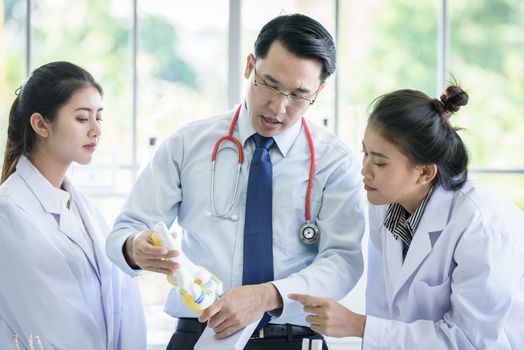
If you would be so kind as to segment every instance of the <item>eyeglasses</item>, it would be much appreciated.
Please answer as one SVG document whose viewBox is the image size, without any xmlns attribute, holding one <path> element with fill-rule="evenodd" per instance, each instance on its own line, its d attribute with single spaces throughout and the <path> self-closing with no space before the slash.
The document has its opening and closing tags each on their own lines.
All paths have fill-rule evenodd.
<svg viewBox="0 0 524 350">
<path fill-rule="evenodd" d="M 314 104 L 315 99 L 311 99 L 297 95 L 292 93 L 288 94 L 282 92 L 278 89 L 261 82 L 257 82 L 256 77 L 256 67 L 253 72 L 255 73 L 253 82 L 254 90 L 259 96 L 265 99 L 272 101 L 276 100 L 280 96 L 284 96 L 287 100 L 289 106 L 295 108 L 304 108 Z M 316 97 L 318 90 L 313 94 Z"/>
</svg>

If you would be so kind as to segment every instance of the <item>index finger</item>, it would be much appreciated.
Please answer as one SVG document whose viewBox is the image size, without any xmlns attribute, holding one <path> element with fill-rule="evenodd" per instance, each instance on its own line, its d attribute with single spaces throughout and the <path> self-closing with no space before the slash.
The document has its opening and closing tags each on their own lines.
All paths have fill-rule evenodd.
<svg viewBox="0 0 524 350">
<path fill-rule="evenodd" d="M 150 257 L 167 258 L 167 255 L 171 253 L 170 257 L 179 255 L 177 254 L 173 254 L 172 253 L 177 251 L 168 250 L 164 247 L 158 246 L 148 243 L 149 244 L 140 244 L 137 248 L 140 252 Z"/>
<path fill-rule="evenodd" d="M 140 252 L 149 256 L 155 256 L 159 257 L 164 256 L 170 252 L 167 248 L 160 246 L 155 245 L 151 237 L 151 233 L 141 239 L 139 237 L 135 242 L 135 246 Z"/>
<path fill-rule="evenodd" d="M 219 312 L 221 309 L 221 307 L 219 303 L 220 299 L 211 304 L 206 310 L 205 308 L 204 312 L 197 319 L 201 322 L 206 322 Z"/>
<path fill-rule="evenodd" d="M 313 296 L 304 294 L 293 293 L 288 295 L 289 299 L 297 301 L 304 305 L 319 305 L 323 302 L 324 298 L 318 297 Z"/>
</svg>

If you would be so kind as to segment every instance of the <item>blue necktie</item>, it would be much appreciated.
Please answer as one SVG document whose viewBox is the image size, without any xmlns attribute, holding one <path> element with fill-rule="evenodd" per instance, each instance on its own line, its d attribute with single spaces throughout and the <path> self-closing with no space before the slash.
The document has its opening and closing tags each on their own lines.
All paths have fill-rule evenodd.
<svg viewBox="0 0 524 350">
<path fill-rule="evenodd" d="M 243 277 L 243 285 L 257 284 L 274 280 L 273 267 L 272 234 L 272 164 L 269 155 L 269 151 L 274 144 L 273 138 L 264 137 L 255 133 L 252 137 L 255 143 L 256 148 L 250 165 L 247 192 L 244 237 L 244 254 Z M 264 327 L 271 318 L 266 312 L 256 329 L 257 331 Z"/>
</svg>

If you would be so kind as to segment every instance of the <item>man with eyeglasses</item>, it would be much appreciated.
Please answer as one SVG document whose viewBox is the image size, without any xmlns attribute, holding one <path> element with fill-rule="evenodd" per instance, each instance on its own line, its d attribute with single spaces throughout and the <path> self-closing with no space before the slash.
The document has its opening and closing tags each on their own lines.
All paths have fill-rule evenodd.
<svg viewBox="0 0 524 350">
<path fill-rule="evenodd" d="M 287 298 L 290 293 L 321 295 L 339 300 L 353 288 L 362 274 L 361 240 L 365 226 L 363 193 L 358 160 L 336 136 L 323 128 L 301 119 L 326 85 L 327 78 L 335 71 L 336 51 L 332 37 L 322 25 L 310 17 L 295 14 L 276 17 L 263 27 L 256 40 L 253 54 L 248 55 L 244 75 L 250 82 L 245 100 L 237 110 L 192 123 L 179 130 L 160 146 L 154 157 L 138 179 L 107 241 L 107 252 L 111 259 L 130 275 L 138 275 L 141 269 L 168 274 L 176 273 L 177 265 L 167 259 L 179 253 L 153 246 L 149 229 L 159 220 L 171 225 L 175 220 L 184 232 L 183 250 L 197 264 L 205 267 L 223 281 L 226 292 L 200 315 L 187 308 L 176 289 L 171 292 L 165 306 L 166 312 L 179 320 L 167 350 L 192 349 L 207 324 L 218 338 L 225 338 L 263 317 L 245 349 L 301 349 L 303 338 L 322 338 L 308 326 L 302 305 Z M 245 158 L 236 182 L 236 164 L 240 158 L 233 142 L 222 143 L 212 171 L 211 158 L 217 140 L 227 134 L 228 128 Z M 300 231 L 305 222 L 316 226 L 319 230 Z"/>
</svg>

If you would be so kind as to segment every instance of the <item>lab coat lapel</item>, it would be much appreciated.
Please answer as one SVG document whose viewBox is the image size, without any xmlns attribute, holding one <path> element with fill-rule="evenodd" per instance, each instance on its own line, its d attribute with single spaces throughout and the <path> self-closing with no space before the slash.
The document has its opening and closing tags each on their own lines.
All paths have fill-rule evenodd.
<svg viewBox="0 0 524 350">
<path fill-rule="evenodd" d="M 82 219 L 86 230 L 93 243 L 95 258 L 94 256 L 95 261 L 92 262 L 99 276 L 105 276 L 109 275 L 110 263 L 105 253 L 105 238 L 103 234 L 103 229 L 98 222 L 96 215 L 88 206 L 83 197 L 81 197 L 74 189 L 73 192 L 75 196 L 77 208 Z M 106 279 L 101 279 L 102 291 L 105 292 L 108 285 Z"/>
<path fill-rule="evenodd" d="M 84 199 L 84 198 L 75 193 L 75 198 L 77 198 L 77 208 L 84 222 L 86 230 L 93 240 L 95 256 L 95 263 L 98 268 L 97 273 L 104 278 L 100 278 L 103 303 L 107 329 L 108 348 L 111 348 L 110 344 L 115 340 L 112 338 L 114 325 L 113 304 L 114 303 L 111 286 L 113 280 L 111 272 L 112 272 L 112 265 L 105 253 L 105 241 L 104 230 L 109 230 L 109 227 L 105 227 L 105 222 L 100 222 L 101 219 L 96 218 L 97 214 L 90 209 Z"/>
<path fill-rule="evenodd" d="M 454 191 L 447 191 L 441 187 L 437 187 L 434 191 L 428 203 L 422 218 L 416 231 L 401 269 L 400 274 L 396 283 L 394 293 L 395 295 L 419 268 L 423 263 L 432 250 L 435 244 L 448 222 Z"/>
<path fill-rule="evenodd" d="M 402 251 L 403 250 L 402 243 L 400 239 L 395 239 L 393 235 L 386 228 L 385 243 L 385 249 L 383 249 L 383 254 L 386 260 L 385 269 L 389 271 L 384 275 L 390 278 L 389 283 L 386 283 L 386 286 L 395 286 L 399 278 L 401 272 L 403 260 Z M 389 289 L 388 294 L 390 294 L 394 291 L 390 290 Z"/>
<path fill-rule="evenodd" d="M 59 230 L 80 247 L 93 267 L 94 262 L 90 256 L 87 244 L 89 244 L 80 230 L 74 214 L 67 209 L 67 204 L 71 197 L 69 193 L 60 189 L 54 187 L 25 156 L 22 156 L 17 163 L 17 171 L 31 190 L 46 212 L 53 215 L 57 220 Z M 99 278 L 98 270 L 96 270 Z"/>
<path fill-rule="evenodd" d="M 91 266 L 95 272 L 100 281 L 100 273 L 97 267 L 96 261 L 93 260 L 94 258 L 90 253 L 89 245 L 91 244 L 81 231 L 79 224 L 80 224 L 75 216 L 75 214 L 69 210 L 66 206 L 63 206 L 60 213 L 59 222 L 59 230 L 63 233 L 69 237 L 69 239 L 79 246 L 88 260 Z"/>
</svg>

